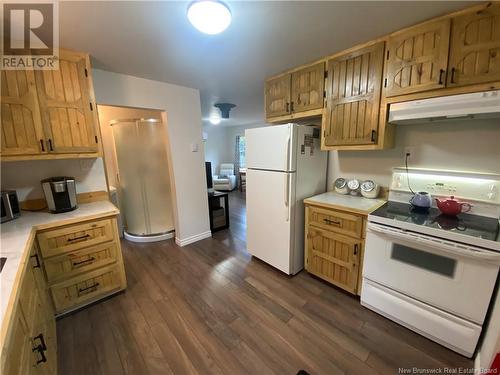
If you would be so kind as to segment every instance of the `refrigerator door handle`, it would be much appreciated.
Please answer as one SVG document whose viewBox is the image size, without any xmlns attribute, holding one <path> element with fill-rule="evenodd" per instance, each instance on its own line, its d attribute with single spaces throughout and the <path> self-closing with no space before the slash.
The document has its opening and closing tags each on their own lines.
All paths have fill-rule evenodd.
<svg viewBox="0 0 500 375">
<path fill-rule="evenodd" d="M 289 166 L 291 165 L 290 160 L 290 147 L 291 137 L 289 136 L 287 141 L 286 152 L 285 166 L 284 170 L 287 171 L 289 171 L 291 167 Z"/>
<path fill-rule="evenodd" d="M 290 214 L 289 203 L 289 177 L 290 177 L 288 173 L 286 173 L 285 176 L 285 197 L 284 201 L 287 213 L 286 216 L 286 220 L 288 223 Z"/>
</svg>

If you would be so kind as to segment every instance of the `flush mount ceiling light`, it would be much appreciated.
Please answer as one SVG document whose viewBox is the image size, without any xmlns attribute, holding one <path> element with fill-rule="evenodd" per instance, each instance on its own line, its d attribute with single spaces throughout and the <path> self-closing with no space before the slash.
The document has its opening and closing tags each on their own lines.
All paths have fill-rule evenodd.
<svg viewBox="0 0 500 375">
<path fill-rule="evenodd" d="M 201 32 L 208 34 L 217 34 L 225 30 L 231 24 L 231 13 L 227 5 L 220 1 L 216 0 L 198 0 L 191 3 L 188 8 L 187 16 L 192 25 Z"/>
</svg>

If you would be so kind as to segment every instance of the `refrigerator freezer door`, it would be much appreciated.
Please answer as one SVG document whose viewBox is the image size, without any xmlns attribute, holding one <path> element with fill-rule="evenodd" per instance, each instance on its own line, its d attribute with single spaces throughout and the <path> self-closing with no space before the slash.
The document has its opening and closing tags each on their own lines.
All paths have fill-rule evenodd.
<svg viewBox="0 0 500 375">
<path fill-rule="evenodd" d="M 294 242 L 292 231 L 294 224 L 294 217 L 292 209 L 294 198 L 295 174 L 271 171 L 247 169 L 247 248 L 249 253 L 287 274 L 294 273 L 297 267 L 291 264 L 294 250 Z"/>
<path fill-rule="evenodd" d="M 280 171 L 295 171 L 294 152 L 295 148 L 293 145 L 295 140 L 293 134 L 296 130 L 296 125 L 289 124 L 272 126 L 250 129 L 245 130 L 246 146 L 246 167 L 252 169 L 258 169 Z"/>
</svg>

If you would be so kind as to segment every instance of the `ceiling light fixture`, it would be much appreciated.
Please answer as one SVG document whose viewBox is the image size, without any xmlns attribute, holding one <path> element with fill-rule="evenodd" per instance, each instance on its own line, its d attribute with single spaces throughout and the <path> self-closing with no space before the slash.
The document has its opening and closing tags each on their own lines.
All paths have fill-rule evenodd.
<svg viewBox="0 0 500 375">
<path fill-rule="evenodd" d="M 211 34 L 211 35 L 220 33 L 226 29 L 231 23 L 231 13 L 228 7 L 222 1 L 214 0 L 197 0 L 190 4 L 187 11 L 187 17 L 193 26 L 200 31 L 207 34 Z"/>
<path fill-rule="evenodd" d="M 215 114 L 210 116 L 209 120 L 212 125 L 217 125 L 221 123 L 221 117 L 219 115 Z"/>
</svg>

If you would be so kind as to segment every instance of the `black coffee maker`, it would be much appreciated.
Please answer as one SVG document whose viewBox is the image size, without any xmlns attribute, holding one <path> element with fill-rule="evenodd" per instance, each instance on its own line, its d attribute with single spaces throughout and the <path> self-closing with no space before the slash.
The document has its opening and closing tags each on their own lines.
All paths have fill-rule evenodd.
<svg viewBox="0 0 500 375">
<path fill-rule="evenodd" d="M 54 177 L 45 179 L 41 181 L 42 186 L 49 211 L 53 213 L 59 213 L 71 211 L 77 208 L 76 189 L 75 179 L 72 177 L 66 177 Z"/>
</svg>

